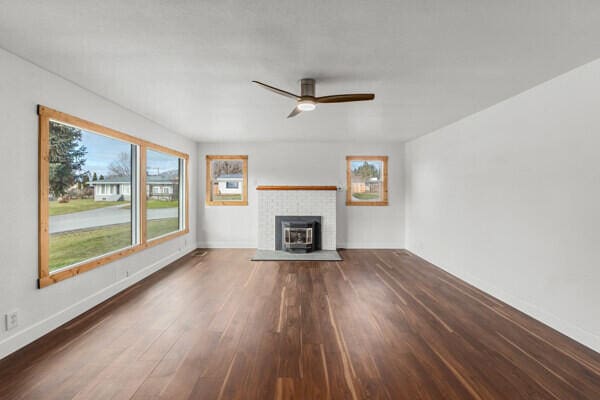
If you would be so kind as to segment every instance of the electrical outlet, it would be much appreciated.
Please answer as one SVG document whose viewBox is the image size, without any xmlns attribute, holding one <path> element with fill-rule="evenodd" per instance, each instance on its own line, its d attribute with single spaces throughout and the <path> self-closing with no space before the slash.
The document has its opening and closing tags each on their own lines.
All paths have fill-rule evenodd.
<svg viewBox="0 0 600 400">
<path fill-rule="evenodd" d="M 18 325 L 18 313 L 16 310 L 9 313 L 5 314 L 5 328 L 8 332 L 9 331 L 17 327 Z"/>
</svg>

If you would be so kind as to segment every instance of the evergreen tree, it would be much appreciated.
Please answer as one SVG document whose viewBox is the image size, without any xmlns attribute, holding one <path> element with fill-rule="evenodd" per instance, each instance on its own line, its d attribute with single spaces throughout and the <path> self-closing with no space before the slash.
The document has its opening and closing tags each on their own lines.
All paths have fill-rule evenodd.
<svg viewBox="0 0 600 400">
<path fill-rule="evenodd" d="M 99 176 L 99 180 L 104 180 L 105 179 L 103 175 L 102 174 Z"/>
<path fill-rule="evenodd" d="M 366 181 L 370 178 L 374 177 L 379 178 L 380 176 L 380 170 L 374 164 L 364 161 L 362 165 L 358 167 L 353 169 L 352 172 L 355 176 L 361 177 L 362 180 Z"/>
<path fill-rule="evenodd" d="M 97 173 L 95 172 L 93 172 L 92 181 L 97 181 L 98 179 Z"/>
<path fill-rule="evenodd" d="M 83 174 L 81 179 L 82 187 L 85 188 L 89 186 L 89 183 L 90 179 L 89 174 L 85 173 L 86 174 Z"/>
<path fill-rule="evenodd" d="M 54 122 L 50 122 L 49 149 L 49 189 L 51 194 L 56 197 L 63 196 L 69 188 L 77 182 L 81 174 L 81 170 L 85 163 L 86 148 L 81 144 L 82 134 L 80 129 Z"/>
</svg>

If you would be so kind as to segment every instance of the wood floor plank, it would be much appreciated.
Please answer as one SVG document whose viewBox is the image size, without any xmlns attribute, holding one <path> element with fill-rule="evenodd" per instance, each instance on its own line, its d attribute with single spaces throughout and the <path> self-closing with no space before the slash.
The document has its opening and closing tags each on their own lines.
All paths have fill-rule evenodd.
<svg viewBox="0 0 600 400">
<path fill-rule="evenodd" d="M 0 399 L 139 399 L 279 399 L 451 399 L 600 399 L 600 355 L 549 328 L 405 250 L 342 250 L 343 262 L 250 262 L 252 250 L 218 249 L 188 255 L 13 354 L 0 361 Z"/>
</svg>

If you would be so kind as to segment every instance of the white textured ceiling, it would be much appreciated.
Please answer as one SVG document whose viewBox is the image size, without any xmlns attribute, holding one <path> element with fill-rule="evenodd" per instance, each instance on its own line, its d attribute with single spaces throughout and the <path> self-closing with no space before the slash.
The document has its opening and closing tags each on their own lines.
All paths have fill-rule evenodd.
<svg viewBox="0 0 600 400">
<path fill-rule="evenodd" d="M 0 0 L 0 46 L 177 132 L 200 141 L 307 140 L 403 141 L 421 135 L 489 106 L 600 56 L 600 1 L 548 0 L 373 1 L 355 0 L 253 1 L 61 0 Z M 372 102 L 320 106 L 316 111 L 286 120 L 294 101 L 273 94 L 250 83 L 253 78 L 298 93 L 301 77 L 317 78 L 317 95 L 375 91 L 376 99 Z"/>
</svg>

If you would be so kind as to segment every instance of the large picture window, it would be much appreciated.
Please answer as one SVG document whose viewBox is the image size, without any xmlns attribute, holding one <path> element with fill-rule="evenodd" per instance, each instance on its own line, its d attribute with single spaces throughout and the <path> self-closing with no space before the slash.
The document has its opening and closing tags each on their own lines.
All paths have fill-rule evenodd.
<svg viewBox="0 0 600 400">
<path fill-rule="evenodd" d="M 188 232 L 187 221 L 187 155 L 155 145 L 134 137 L 39 105 L 38 110 L 40 122 L 39 153 L 39 286 L 43 287 L 133 253 L 149 246 Z M 142 181 L 146 186 L 146 194 L 142 195 Z"/>
<path fill-rule="evenodd" d="M 388 156 L 346 156 L 347 164 L 346 170 L 347 176 L 347 193 L 346 204 L 350 206 L 388 206 L 388 192 L 387 185 L 388 175 L 387 171 Z"/>
<path fill-rule="evenodd" d="M 248 192 L 247 188 L 248 176 L 248 157 L 244 155 L 228 156 L 230 155 L 206 155 L 206 205 L 248 205 L 247 196 Z"/>
<path fill-rule="evenodd" d="M 55 121 L 49 121 L 49 177 L 48 181 L 49 195 L 47 201 L 49 209 L 49 228 L 50 240 L 48 265 L 50 273 L 80 262 L 135 245 L 138 241 L 132 225 L 135 208 L 131 207 L 130 189 L 132 182 L 131 168 L 138 146 L 123 141 L 91 132 L 80 128 Z"/>
</svg>

